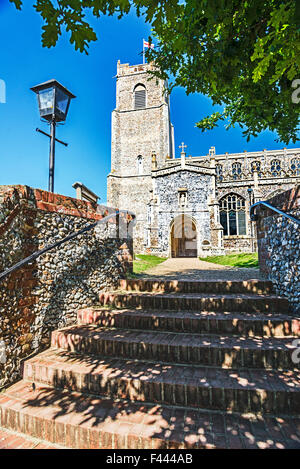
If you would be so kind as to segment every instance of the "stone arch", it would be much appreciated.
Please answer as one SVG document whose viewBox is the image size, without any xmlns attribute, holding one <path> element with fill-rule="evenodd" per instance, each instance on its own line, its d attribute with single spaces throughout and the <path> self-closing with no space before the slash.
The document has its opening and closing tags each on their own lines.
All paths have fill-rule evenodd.
<svg viewBox="0 0 300 469">
<path fill-rule="evenodd" d="M 277 189 L 273 191 L 272 191 L 265 196 L 263 200 L 268 200 L 280 194 L 281 193 L 285 192 L 285 190 L 283 189 Z"/>
<path fill-rule="evenodd" d="M 217 199 L 217 200 L 220 205 L 220 201 L 225 197 L 229 195 L 233 194 L 240 197 L 244 198 L 246 200 L 247 198 L 245 194 L 246 190 L 245 192 L 244 188 L 240 188 L 236 187 L 231 192 L 230 188 L 227 189 L 221 192 L 220 193 Z"/>
<path fill-rule="evenodd" d="M 197 226 L 196 222 L 194 218 L 188 215 L 184 214 L 180 214 L 171 221 L 170 228 L 170 243 L 171 257 L 197 257 L 198 252 L 197 247 L 197 243 L 198 233 Z"/>
</svg>

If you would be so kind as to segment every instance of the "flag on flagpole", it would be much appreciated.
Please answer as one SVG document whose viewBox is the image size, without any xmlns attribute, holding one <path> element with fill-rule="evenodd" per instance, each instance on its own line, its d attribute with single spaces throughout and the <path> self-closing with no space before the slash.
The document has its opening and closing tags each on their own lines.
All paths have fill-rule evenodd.
<svg viewBox="0 0 300 469">
<path fill-rule="evenodd" d="M 155 47 L 153 43 L 150 43 L 144 40 L 143 41 L 143 48 L 150 48 L 154 49 L 154 47 Z"/>
<path fill-rule="evenodd" d="M 154 49 L 154 47 L 155 47 L 153 43 L 150 43 L 146 41 L 143 38 L 143 64 L 145 64 L 145 48 L 149 48 Z"/>
</svg>

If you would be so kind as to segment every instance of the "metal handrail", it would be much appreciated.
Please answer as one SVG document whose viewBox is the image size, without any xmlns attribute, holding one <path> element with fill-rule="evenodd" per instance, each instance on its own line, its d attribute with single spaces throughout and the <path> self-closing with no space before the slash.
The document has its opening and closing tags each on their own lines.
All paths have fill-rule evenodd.
<svg viewBox="0 0 300 469">
<path fill-rule="evenodd" d="M 252 221 L 256 221 L 258 217 L 255 213 L 255 208 L 260 205 L 261 205 L 268 208 L 282 216 L 289 219 L 299 225 L 300 225 L 300 219 L 296 218 L 289 214 L 273 206 L 269 203 L 264 201 L 260 201 L 255 203 L 250 207 L 250 217 Z"/>
<path fill-rule="evenodd" d="M 40 250 L 36 251 L 32 254 L 1 273 L 0 274 L 0 281 L 6 278 L 7 276 L 21 267 L 33 261 L 42 255 L 51 250 L 75 238 L 80 235 L 93 229 L 98 225 L 106 222 L 113 217 L 119 217 L 120 213 L 124 213 L 135 216 L 133 212 L 131 212 L 124 210 L 118 210 L 115 212 L 110 214 L 94 223 L 87 226 L 78 231 L 71 234 L 61 240 L 47 246 Z"/>
</svg>

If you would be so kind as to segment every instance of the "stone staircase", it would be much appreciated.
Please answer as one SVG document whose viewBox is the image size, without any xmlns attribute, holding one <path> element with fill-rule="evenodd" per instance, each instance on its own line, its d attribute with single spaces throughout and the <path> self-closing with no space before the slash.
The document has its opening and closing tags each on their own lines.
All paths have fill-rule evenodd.
<svg viewBox="0 0 300 469">
<path fill-rule="evenodd" d="M 99 305 L 78 311 L 78 324 L 52 332 L 51 348 L 24 362 L 23 379 L 0 395 L 0 427 L 22 433 L 56 445 L 73 448 L 154 449 L 177 448 L 300 448 L 300 381 L 299 366 L 292 361 L 293 342 L 300 334 L 300 319 L 292 315 L 287 300 L 273 295 L 271 282 L 254 281 L 211 282 L 191 281 L 121 280 L 118 291 L 99 294 Z"/>
</svg>

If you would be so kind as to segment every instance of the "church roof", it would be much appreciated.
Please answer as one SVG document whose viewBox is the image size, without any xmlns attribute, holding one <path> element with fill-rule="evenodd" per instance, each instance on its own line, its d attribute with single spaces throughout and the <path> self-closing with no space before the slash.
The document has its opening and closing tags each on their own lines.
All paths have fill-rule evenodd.
<svg viewBox="0 0 300 469">
<path fill-rule="evenodd" d="M 210 168 L 198 165 L 191 165 L 186 162 L 183 166 L 180 159 L 179 162 L 174 164 L 170 166 L 170 165 L 152 171 L 152 177 L 158 177 L 165 176 L 176 173 L 182 171 L 208 175 L 214 175 L 216 171 L 212 168 Z"/>
</svg>

